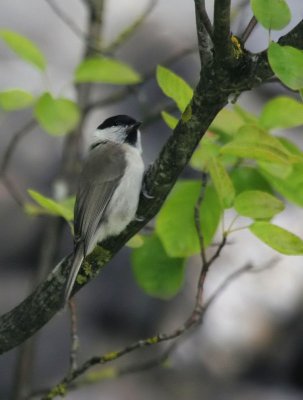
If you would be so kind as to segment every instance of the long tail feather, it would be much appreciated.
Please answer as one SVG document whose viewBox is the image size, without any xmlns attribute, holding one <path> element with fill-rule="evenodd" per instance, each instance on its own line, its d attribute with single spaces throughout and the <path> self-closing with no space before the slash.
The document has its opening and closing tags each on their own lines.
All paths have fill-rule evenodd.
<svg viewBox="0 0 303 400">
<path fill-rule="evenodd" d="M 70 296 L 79 271 L 83 260 L 84 259 L 83 244 L 79 244 L 79 245 L 75 247 L 74 255 L 67 282 L 64 295 L 64 303 L 65 305 Z"/>
</svg>

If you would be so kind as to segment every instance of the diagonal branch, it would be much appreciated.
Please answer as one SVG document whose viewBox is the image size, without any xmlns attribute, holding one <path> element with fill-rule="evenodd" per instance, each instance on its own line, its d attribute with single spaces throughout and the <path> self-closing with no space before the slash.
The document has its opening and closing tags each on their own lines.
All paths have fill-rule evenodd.
<svg viewBox="0 0 303 400">
<path fill-rule="evenodd" d="M 99 247 L 84 261 L 85 267 L 81 272 L 85 278 L 83 285 L 76 285 L 73 294 L 89 282 L 132 236 L 145 226 L 147 222 L 155 216 L 189 160 L 194 150 L 218 112 L 227 104 L 228 98 L 235 90 L 234 76 L 237 77 L 236 84 L 246 90 L 262 83 L 273 75 L 266 57 L 266 52 L 257 55 L 245 54 L 251 64 L 251 72 L 247 75 L 237 74 L 235 69 L 231 75 L 226 74 L 224 83 L 215 70 L 209 69 L 201 79 L 196 88 L 190 105 L 166 143 L 156 160 L 146 173 L 144 183 L 147 192 L 155 197 L 151 199 L 141 196 L 137 214 L 143 217 L 142 221 L 134 221 L 118 237 L 103 243 L 103 248 Z M 69 254 L 54 270 L 45 281 L 40 284 L 35 291 L 20 304 L 0 318 L 0 354 L 18 345 L 28 338 L 50 320 L 61 307 L 61 295 L 67 276 L 71 256 Z M 292 45 L 299 48 L 303 48 L 303 20 L 293 30 L 280 39 L 280 43 Z M 228 89 L 222 90 L 222 84 Z"/>
<path fill-rule="evenodd" d="M 147 172 L 145 178 L 145 186 L 148 193 L 155 197 L 151 200 L 142 196 L 139 204 L 138 213 L 144 220 L 131 223 L 125 231 L 116 238 L 103 244 L 104 248 L 98 248 L 87 258 L 85 272 L 86 283 L 119 251 L 122 246 L 152 218 L 159 210 L 169 192 L 183 169 L 188 162 L 196 146 L 214 118 L 227 102 L 227 94 L 220 91 L 211 80 L 209 88 L 201 94 L 201 88 L 197 88 L 191 104 L 192 116 L 188 121 L 180 121 L 173 134 L 168 140 L 157 159 Z M 68 255 L 63 262 L 49 275 L 48 279 L 40 284 L 34 293 L 13 310 L 0 318 L 0 354 L 14 347 L 29 337 L 46 323 L 61 307 L 61 294 L 67 277 L 70 258 Z M 74 293 L 79 290 L 81 286 L 75 285 Z"/>
<path fill-rule="evenodd" d="M 63 23 L 81 40 L 88 41 L 89 39 L 79 26 L 74 22 L 75 21 L 59 7 L 54 0 L 45 0 L 46 2 L 52 10 Z"/>
<path fill-rule="evenodd" d="M 255 28 L 257 26 L 258 22 L 255 16 L 253 16 L 249 22 L 247 26 L 241 36 L 242 43 L 245 44 L 248 39 Z"/>
<path fill-rule="evenodd" d="M 139 17 L 129 26 L 124 30 L 118 34 L 118 36 L 114 39 L 112 43 L 105 47 L 104 51 L 110 53 L 115 51 L 131 37 L 145 21 L 157 4 L 158 0 L 150 0 L 150 1 L 147 7 Z"/>
</svg>

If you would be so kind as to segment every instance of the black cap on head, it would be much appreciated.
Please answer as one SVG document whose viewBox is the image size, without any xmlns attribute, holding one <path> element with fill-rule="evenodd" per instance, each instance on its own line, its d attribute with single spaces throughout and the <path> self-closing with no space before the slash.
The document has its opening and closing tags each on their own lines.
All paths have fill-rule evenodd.
<svg viewBox="0 0 303 400">
<path fill-rule="evenodd" d="M 103 123 L 99 125 L 97 129 L 102 129 L 109 128 L 115 126 L 130 126 L 135 124 L 139 121 L 137 121 L 133 118 L 127 115 L 117 115 L 106 119 Z"/>
</svg>

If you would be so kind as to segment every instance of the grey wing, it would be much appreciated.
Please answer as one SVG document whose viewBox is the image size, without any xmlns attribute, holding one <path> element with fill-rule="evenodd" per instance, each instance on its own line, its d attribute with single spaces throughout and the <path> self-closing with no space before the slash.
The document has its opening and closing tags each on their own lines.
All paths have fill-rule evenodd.
<svg viewBox="0 0 303 400">
<path fill-rule="evenodd" d="M 76 242 L 82 241 L 84 244 L 84 253 L 86 254 L 87 250 L 91 243 L 95 233 L 101 222 L 108 204 L 124 173 L 126 164 L 123 152 L 117 144 L 108 142 L 100 144 L 91 150 L 86 162 L 84 163 L 82 171 L 80 175 L 75 207 L 75 221 L 74 226 Z"/>
</svg>

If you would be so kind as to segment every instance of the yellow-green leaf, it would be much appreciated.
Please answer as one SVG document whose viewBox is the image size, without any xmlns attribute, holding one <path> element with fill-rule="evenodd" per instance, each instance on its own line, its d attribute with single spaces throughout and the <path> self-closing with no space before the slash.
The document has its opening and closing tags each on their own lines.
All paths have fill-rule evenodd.
<svg viewBox="0 0 303 400">
<path fill-rule="evenodd" d="M 59 98 L 55 99 L 50 93 L 44 93 L 38 100 L 35 106 L 34 113 L 39 123 L 43 129 L 47 132 L 52 135 L 63 135 L 69 132 L 75 128 L 79 122 L 80 118 L 80 112 L 79 108 L 76 103 L 68 99 L 64 98 Z"/>
<path fill-rule="evenodd" d="M 28 92 L 21 89 L 9 89 L 4 91 L 0 92 L 0 107 L 5 110 L 7 111 L 11 111 L 25 108 L 29 107 L 33 104 L 34 98 L 32 94 Z"/>
<path fill-rule="evenodd" d="M 245 123 L 241 117 L 234 111 L 226 108 L 223 108 L 218 114 L 208 129 L 212 132 L 219 133 L 217 134 L 223 135 L 221 134 L 232 136 L 236 133 L 241 126 Z"/>
<path fill-rule="evenodd" d="M 208 161 L 211 157 L 216 157 L 219 153 L 219 146 L 216 142 L 216 138 L 215 136 L 205 135 L 198 146 L 193 155 L 190 161 L 190 163 L 191 167 L 200 171 L 204 171 Z"/>
<path fill-rule="evenodd" d="M 46 62 L 45 58 L 43 54 L 39 49 L 32 41 L 25 37 L 13 31 L 2 29 L 0 32 L 0 38 L 6 43 L 8 47 L 12 50 L 21 58 L 26 61 L 30 63 L 39 69 L 43 71 L 46 67 Z"/>
<path fill-rule="evenodd" d="M 201 190 L 201 182 L 192 180 L 178 182 L 160 210 L 156 220 L 156 231 L 167 253 L 171 257 L 187 257 L 200 252 L 200 246 L 194 222 L 194 208 Z M 200 211 L 200 217 L 205 246 L 209 246 L 217 229 L 222 213 L 222 208 L 216 192 L 211 186 L 208 186 L 205 191 L 204 197 Z"/>
<path fill-rule="evenodd" d="M 178 122 L 178 119 L 169 113 L 165 112 L 167 111 L 162 111 L 161 114 L 162 117 L 165 122 L 168 126 L 169 128 L 173 129 L 177 126 Z"/>
<path fill-rule="evenodd" d="M 269 219 L 278 213 L 284 210 L 284 204 L 280 200 L 268 193 L 257 190 L 249 190 L 241 193 L 235 198 L 234 206 L 237 212 L 241 215 L 255 219 Z"/>
<path fill-rule="evenodd" d="M 280 96 L 266 103 L 266 104 L 262 111 L 260 118 L 260 122 L 264 127 L 268 129 L 279 128 L 290 128 L 298 126 L 303 125 L 303 104 L 289 97 L 284 96 Z"/>
<path fill-rule="evenodd" d="M 267 29 L 280 30 L 287 26 L 291 19 L 291 13 L 286 1 L 284 0 L 251 0 L 251 6 L 254 14 L 260 24 Z"/>
<path fill-rule="evenodd" d="M 156 75 L 158 84 L 166 96 L 172 99 L 177 105 L 180 111 L 183 112 L 191 100 L 193 95 L 193 91 L 191 87 L 180 76 L 176 74 L 172 71 L 164 67 L 159 65 L 157 69 Z"/>
<path fill-rule="evenodd" d="M 290 164 L 289 157 L 284 153 L 277 149 L 270 146 L 266 145 L 259 146 L 250 142 L 234 141 L 227 144 L 221 148 L 221 153 L 226 154 L 233 155 L 238 157 L 259 160 L 267 161 L 277 163 L 286 164 Z"/>
<path fill-rule="evenodd" d="M 236 191 L 236 195 L 244 191 L 251 190 L 259 190 L 268 192 L 272 194 L 272 189 L 267 181 L 260 173 L 256 168 L 244 166 L 240 166 L 232 171 L 230 175 Z"/>
<path fill-rule="evenodd" d="M 154 236 L 144 238 L 144 245 L 139 248 L 134 250 L 132 254 L 132 265 L 134 275 L 139 286 L 149 295 L 165 299 L 170 298 L 178 293 L 182 286 L 184 278 L 184 260 L 181 258 L 172 258 L 167 255 L 159 239 L 155 234 Z"/>
<path fill-rule="evenodd" d="M 294 155 L 275 137 L 271 135 L 265 130 L 258 126 L 249 124 L 241 127 L 235 136 L 235 139 L 221 148 L 221 154 L 228 154 L 244 158 L 254 159 L 260 161 L 266 161 L 279 164 L 289 164 L 301 161 L 300 157 Z"/>
<path fill-rule="evenodd" d="M 294 90 L 298 90 L 303 88 L 303 51 L 290 46 L 282 46 L 277 43 L 272 42 L 269 47 L 268 52 L 268 59 L 271 67 L 273 71 L 276 75 L 283 83 L 289 87 Z"/>
<path fill-rule="evenodd" d="M 139 73 L 135 71 L 132 67 L 125 63 L 112 58 L 104 57 L 96 57 L 87 59 L 80 63 L 75 72 L 75 81 L 79 83 L 86 82 L 94 82 L 114 84 L 121 85 L 129 85 L 139 83 L 142 79 Z"/>
<path fill-rule="evenodd" d="M 224 208 L 228 208 L 232 206 L 235 195 L 235 190 L 232 182 L 227 172 L 222 164 L 218 158 L 212 157 L 208 161 L 207 165 L 209 170 L 210 175 L 215 188 L 219 198 Z"/>
<path fill-rule="evenodd" d="M 56 215 L 62 217 L 68 221 L 72 221 L 73 219 L 74 198 L 67 199 L 61 202 L 59 202 L 47 197 L 36 191 L 32 190 L 28 190 L 29 195 L 33 198 L 38 205 L 47 213 L 51 215 Z M 27 206 L 26 210 L 30 213 L 35 209 Z M 35 214 L 35 212 L 32 213 Z"/>
<path fill-rule="evenodd" d="M 282 254 L 291 255 L 303 255 L 303 240 L 294 234 L 276 225 L 272 224 L 268 222 L 256 222 L 250 226 L 250 231 L 257 237 L 266 244 Z"/>
</svg>

